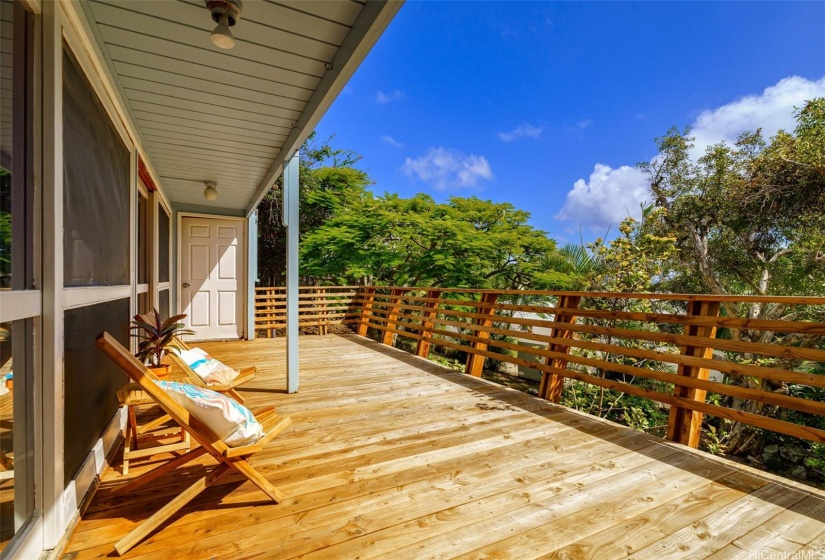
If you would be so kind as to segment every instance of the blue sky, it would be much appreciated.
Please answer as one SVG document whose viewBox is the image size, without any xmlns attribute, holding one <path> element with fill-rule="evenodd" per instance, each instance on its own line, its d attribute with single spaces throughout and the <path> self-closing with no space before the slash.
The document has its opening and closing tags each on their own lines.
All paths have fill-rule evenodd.
<svg viewBox="0 0 825 560">
<path fill-rule="evenodd" d="M 694 126 L 701 147 L 761 125 L 767 133 L 794 126 L 790 110 L 806 98 L 825 95 L 825 2 L 456 2 L 408 1 L 317 128 L 321 138 L 335 133 L 334 146 L 352 150 L 364 157 L 358 165 L 372 175 L 375 193 L 392 192 L 406 197 L 423 191 L 441 202 L 451 196 L 474 196 L 513 204 L 532 213 L 531 223 L 563 243 L 594 239 L 629 213 L 635 215 L 646 194 L 643 176 L 632 167 L 655 156 L 654 138 L 662 135 L 672 126 Z"/>
</svg>

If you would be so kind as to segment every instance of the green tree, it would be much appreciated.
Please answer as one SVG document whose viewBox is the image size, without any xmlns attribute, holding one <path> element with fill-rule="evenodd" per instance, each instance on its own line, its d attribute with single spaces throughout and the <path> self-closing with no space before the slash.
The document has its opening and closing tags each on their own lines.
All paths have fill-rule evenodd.
<svg viewBox="0 0 825 560">
<path fill-rule="evenodd" d="M 483 288 L 565 288 L 571 285 L 573 277 L 552 267 L 559 257 L 554 241 L 528 224 L 529 213 L 514 208 L 511 204 L 486 201 L 474 197 L 466 198 L 452 197 L 449 202 L 440 204 L 424 193 L 405 199 L 389 194 L 377 197 L 366 196 L 361 203 L 351 205 L 307 236 L 302 247 L 303 273 L 336 282 L 359 282 L 398 285 Z"/>
<path fill-rule="evenodd" d="M 766 143 L 759 131 L 742 134 L 732 146 L 722 143 L 708 147 L 705 154 L 695 162 L 690 157 L 693 139 L 685 132 L 673 129 L 657 141 L 660 154 L 650 163 L 640 165 L 648 173 L 654 205 L 664 211 L 650 225 L 650 231 L 662 236 L 674 236 L 677 249 L 661 277 L 659 288 L 672 291 L 709 292 L 714 294 L 825 295 L 825 129 L 825 99 L 814 99 L 796 111 L 797 125 L 793 133 L 781 131 Z M 751 319 L 800 318 L 801 310 L 784 305 L 725 303 L 723 311 L 727 316 Z M 742 340 L 811 346 L 818 343 L 818 337 L 743 329 L 731 331 L 730 336 Z M 743 425 L 734 425 L 728 443 L 728 452 L 739 454 L 756 451 L 761 444 L 757 431 Z M 771 391 L 789 391 L 788 387 L 765 380 L 738 378 L 735 383 Z M 741 407 L 754 413 L 772 413 L 761 404 L 749 401 Z M 750 356 L 732 356 L 731 359 L 748 360 Z M 809 309 L 806 313 L 821 314 L 823 310 Z"/>
<path fill-rule="evenodd" d="M 661 281 L 668 262 L 675 254 L 676 238 L 666 233 L 662 234 L 651 230 L 650 224 L 662 219 L 665 213 L 664 209 L 647 206 L 642 209 L 641 222 L 629 217 L 622 221 L 618 228 L 621 235 L 608 244 L 601 238 L 586 246 L 592 253 L 592 259 L 595 264 L 587 268 L 587 289 L 592 290 L 614 292 L 640 292 L 651 291 L 656 284 Z"/>
<path fill-rule="evenodd" d="M 655 205 L 666 210 L 657 228 L 676 237 L 679 250 L 675 278 L 682 282 L 687 275 L 697 273 L 701 283 L 693 286 L 718 294 L 823 294 L 822 272 L 825 268 L 825 171 L 822 137 L 825 126 L 825 99 L 816 99 L 797 111 L 798 126 L 795 135 L 780 131 L 767 145 L 759 132 L 742 134 L 733 146 L 722 143 L 708 148 L 704 156 L 694 163 L 689 156 L 693 138 L 674 129 L 657 141 L 660 154 L 652 163 L 640 165 L 648 172 Z M 727 306 L 726 311 L 732 316 L 757 317 L 770 311 L 757 306 L 742 310 Z M 785 311 L 779 307 L 773 313 Z"/>
<path fill-rule="evenodd" d="M 643 208 L 641 220 L 626 218 L 619 226 L 619 237 L 609 242 L 600 238 L 587 245 L 587 258 L 579 252 L 568 249 L 571 259 L 582 271 L 583 288 L 588 291 L 613 292 L 649 292 L 660 280 L 675 249 L 675 237 L 651 231 L 650 225 L 660 219 L 665 210 L 648 206 Z M 643 430 L 664 435 L 663 427 L 667 422 L 667 413 L 655 401 L 570 379 L 565 382 L 567 389 L 563 395 L 563 404 Z M 671 392 L 672 385 L 616 372 L 609 364 L 615 364 L 669 371 L 666 365 L 659 361 L 627 357 L 619 352 L 572 348 L 571 353 L 589 358 L 596 358 L 608 364 L 605 368 L 591 368 L 572 363 L 567 366 L 603 379 L 611 379 L 658 391 Z M 586 308 L 612 311 L 641 312 L 657 312 L 651 300 L 602 297 L 586 299 Z M 655 350 L 655 343 L 637 339 L 579 333 L 579 337 L 606 344 L 628 348 Z M 602 327 L 641 330 L 656 328 L 644 322 L 617 319 L 583 318 L 584 322 Z"/>
<path fill-rule="evenodd" d="M 360 157 L 348 150 L 334 149 L 331 145 L 332 137 L 319 144 L 314 132 L 304 144 L 301 150 L 299 174 L 300 202 L 300 233 L 301 237 L 325 223 L 343 209 L 366 196 L 371 182 L 366 173 L 353 167 Z M 262 285 L 271 286 L 282 285 L 285 280 L 286 246 L 285 229 L 282 225 L 282 183 L 281 178 L 264 198 L 258 208 L 258 277 Z"/>
</svg>

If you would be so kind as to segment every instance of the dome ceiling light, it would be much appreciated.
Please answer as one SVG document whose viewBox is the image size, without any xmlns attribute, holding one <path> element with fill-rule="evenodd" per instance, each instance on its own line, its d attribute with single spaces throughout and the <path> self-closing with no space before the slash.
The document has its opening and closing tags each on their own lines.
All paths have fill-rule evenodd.
<svg viewBox="0 0 825 560">
<path fill-rule="evenodd" d="M 204 198 L 209 201 L 213 201 L 218 198 L 217 183 L 210 181 L 205 181 L 206 187 L 203 193 Z"/>
<path fill-rule="evenodd" d="M 230 30 L 237 22 L 241 18 L 242 4 L 241 0 L 206 0 L 206 7 L 210 11 L 212 20 L 218 24 L 213 31 L 211 35 L 211 42 L 222 49 L 229 49 L 235 46 L 235 40 Z"/>
</svg>

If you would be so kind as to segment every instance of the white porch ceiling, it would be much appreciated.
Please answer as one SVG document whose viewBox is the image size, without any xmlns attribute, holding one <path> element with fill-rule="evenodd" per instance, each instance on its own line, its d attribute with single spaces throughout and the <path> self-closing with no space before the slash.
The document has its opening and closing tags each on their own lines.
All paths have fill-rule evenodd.
<svg viewBox="0 0 825 560">
<path fill-rule="evenodd" d="M 242 17 L 232 30 L 237 45 L 228 51 L 213 46 L 209 37 L 214 25 L 203 0 L 90 0 L 83 8 L 140 137 L 148 160 L 172 203 L 179 208 L 220 208 L 249 214 L 280 173 L 284 160 L 304 141 L 399 9 L 402 2 L 337 0 L 244 0 Z M 219 199 L 211 203 L 202 197 L 205 180 L 218 182 Z"/>
</svg>

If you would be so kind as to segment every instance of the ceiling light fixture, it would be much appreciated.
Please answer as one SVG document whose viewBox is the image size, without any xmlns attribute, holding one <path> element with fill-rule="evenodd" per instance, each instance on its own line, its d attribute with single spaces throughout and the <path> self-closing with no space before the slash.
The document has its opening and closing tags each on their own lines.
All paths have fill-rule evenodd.
<svg viewBox="0 0 825 560">
<path fill-rule="evenodd" d="M 211 35 L 211 41 L 217 46 L 224 49 L 229 49 L 235 46 L 235 40 L 229 28 L 234 26 L 241 17 L 242 5 L 241 0 L 206 0 L 206 7 L 210 11 L 212 20 L 218 24 L 213 31 Z"/>
<path fill-rule="evenodd" d="M 217 183 L 210 181 L 205 181 L 206 187 L 203 193 L 204 198 L 209 201 L 213 201 L 218 198 Z"/>
</svg>

